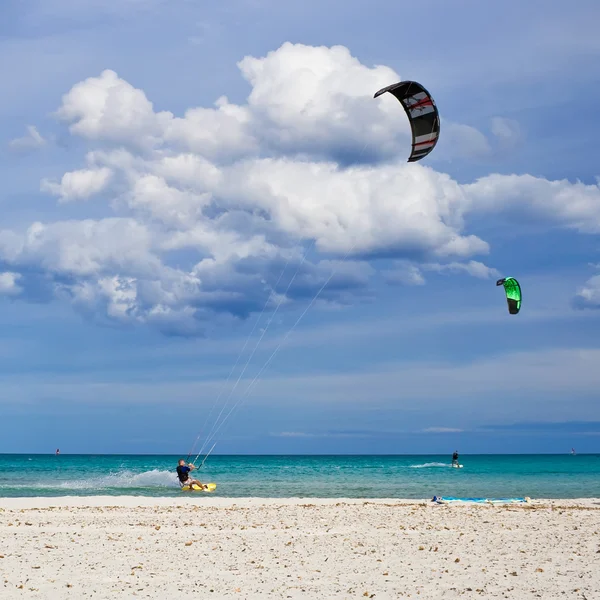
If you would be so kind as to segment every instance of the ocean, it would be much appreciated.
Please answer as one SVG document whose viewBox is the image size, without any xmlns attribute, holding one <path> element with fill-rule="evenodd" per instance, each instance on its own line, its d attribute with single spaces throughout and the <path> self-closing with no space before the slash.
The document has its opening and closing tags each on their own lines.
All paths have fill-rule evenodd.
<svg viewBox="0 0 600 600">
<path fill-rule="evenodd" d="M 279 497 L 430 498 L 434 496 L 487 497 L 526 496 L 533 498 L 600 498 L 600 454 L 579 455 L 460 455 L 461 469 L 450 468 L 451 456 L 416 455 L 322 456 L 246 456 L 212 455 L 195 475 L 203 482 L 216 482 L 218 487 L 212 495 L 228 497 Z M 0 497 L 125 495 L 136 496 L 182 496 L 175 473 L 178 456 L 126 455 L 6 455 L 0 455 Z"/>
</svg>

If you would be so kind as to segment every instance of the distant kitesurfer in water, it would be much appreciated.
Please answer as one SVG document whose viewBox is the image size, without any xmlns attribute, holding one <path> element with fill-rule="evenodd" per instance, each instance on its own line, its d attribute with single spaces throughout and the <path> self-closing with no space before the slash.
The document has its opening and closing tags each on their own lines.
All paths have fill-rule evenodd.
<svg viewBox="0 0 600 600">
<path fill-rule="evenodd" d="M 55 454 L 58 456 L 60 453 L 60 451 L 57 447 Z"/>
<path fill-rule="evenodd" d="M 458 460 L 459 456 L 457 451 L 455 450 L 452 456 L 452 464 L 453 466 L 456 465 L 458 466 Z"/>
<path fill-rule="evenodd" d="M 185 460 L 180 459 L 178 465 L 177 470 L 177 474 L 181 487 L 189 485 L 191 488 L 191 485 L 195 484 L 207 490 L 207 487 L 199 481 L 195 479 L 190 479 L 189 473 L 197 467 L 190 463 L 186 465 Z"/>
</svg>

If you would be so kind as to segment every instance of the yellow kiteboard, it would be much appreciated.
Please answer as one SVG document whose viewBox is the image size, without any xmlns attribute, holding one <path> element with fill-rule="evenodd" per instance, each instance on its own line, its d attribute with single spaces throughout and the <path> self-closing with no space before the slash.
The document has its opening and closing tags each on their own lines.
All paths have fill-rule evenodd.
<svg viewBox="0 0 600 600">
<path fill-rule="evenodd" d="M 202 487 L 196 484 L 182 486 L 181 489 L 183 491 L 196 491 L 211 492 L 215 491 L 216 487 L 217 487 L 216 483 L 207 483 L 205 488 Z"/>
</svg>

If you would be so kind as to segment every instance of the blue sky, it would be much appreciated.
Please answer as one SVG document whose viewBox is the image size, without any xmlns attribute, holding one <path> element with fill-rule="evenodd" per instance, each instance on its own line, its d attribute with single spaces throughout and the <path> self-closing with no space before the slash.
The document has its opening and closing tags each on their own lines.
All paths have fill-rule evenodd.
<svg viewBox="0 0 600 600">
<path fill-rule="evenodd" d="M 600 199 L 598 159 L 600 84 L 599 5 L 582 0 L 573 8 L 552 0 L 502 3 L 423 1 L 419 3 L 322 0 L 298 4 L 258 0 L 211 3 L 192 0 L 38 0 L 27 3 L 5 0 L 0 8 L 0 77 L 7 92 L 0 96 L 0 306 L 0 452 L 76 452 L 187 453 L 199 433 L 220 427 L 207 444 L 224 453 L 321 453 L 528 452 L 600 452 L 600 317 Z M 375 90 L 401 79 L 416 79 L 433 93 L 442 118 L 441 140 L 432 154 L 416 165 L 408 163 L 408 126 L 402 109 L 390 95 L 373 100 Z M 497 277 L 517 276 L 525 294 L 521 314 L 510 316 Z"/>
</svg>

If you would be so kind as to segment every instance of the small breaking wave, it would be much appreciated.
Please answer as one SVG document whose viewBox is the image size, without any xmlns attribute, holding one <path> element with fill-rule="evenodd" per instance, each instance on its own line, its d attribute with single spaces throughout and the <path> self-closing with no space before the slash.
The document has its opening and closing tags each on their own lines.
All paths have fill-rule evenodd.
<svg viewBox="0 0 600 600">
<path fill-rule="evenodd" d="M 436 468 L 451 467 L 451 465 L 447 463 L 435 462 L 432 462 L 428 463 L 414 465 L 410 465 L 410 468 Z"/>
<path fill-rule="evenodd" d="M 80 479 L 53 482 L 37 481 L 34 488 L 86 490 L 105 490 L 118 488 L 127 489 L 169 488 L 179 488 L 176 475 L 170 471 L 154 469 L 140 473 L 127 470 L 102 476 L 85 475 Z M 27 487 L 32 487 L 31 484 L 23 484 Z M 16 487 L 22 487 L 19 485 L 12 485 Z"/>
<path fill-rule="evenodd" d="M 127 488 L 142 488 L 171 487 L 178 488 L 177 478 L 173 472 L 156 469 L 140 473 L 136 473 L 128 470 L 98 477 L 85 477 L 81 480 L 64 482 L 61 483 L 60 487 L 80 489 Z"/>
</svg>

